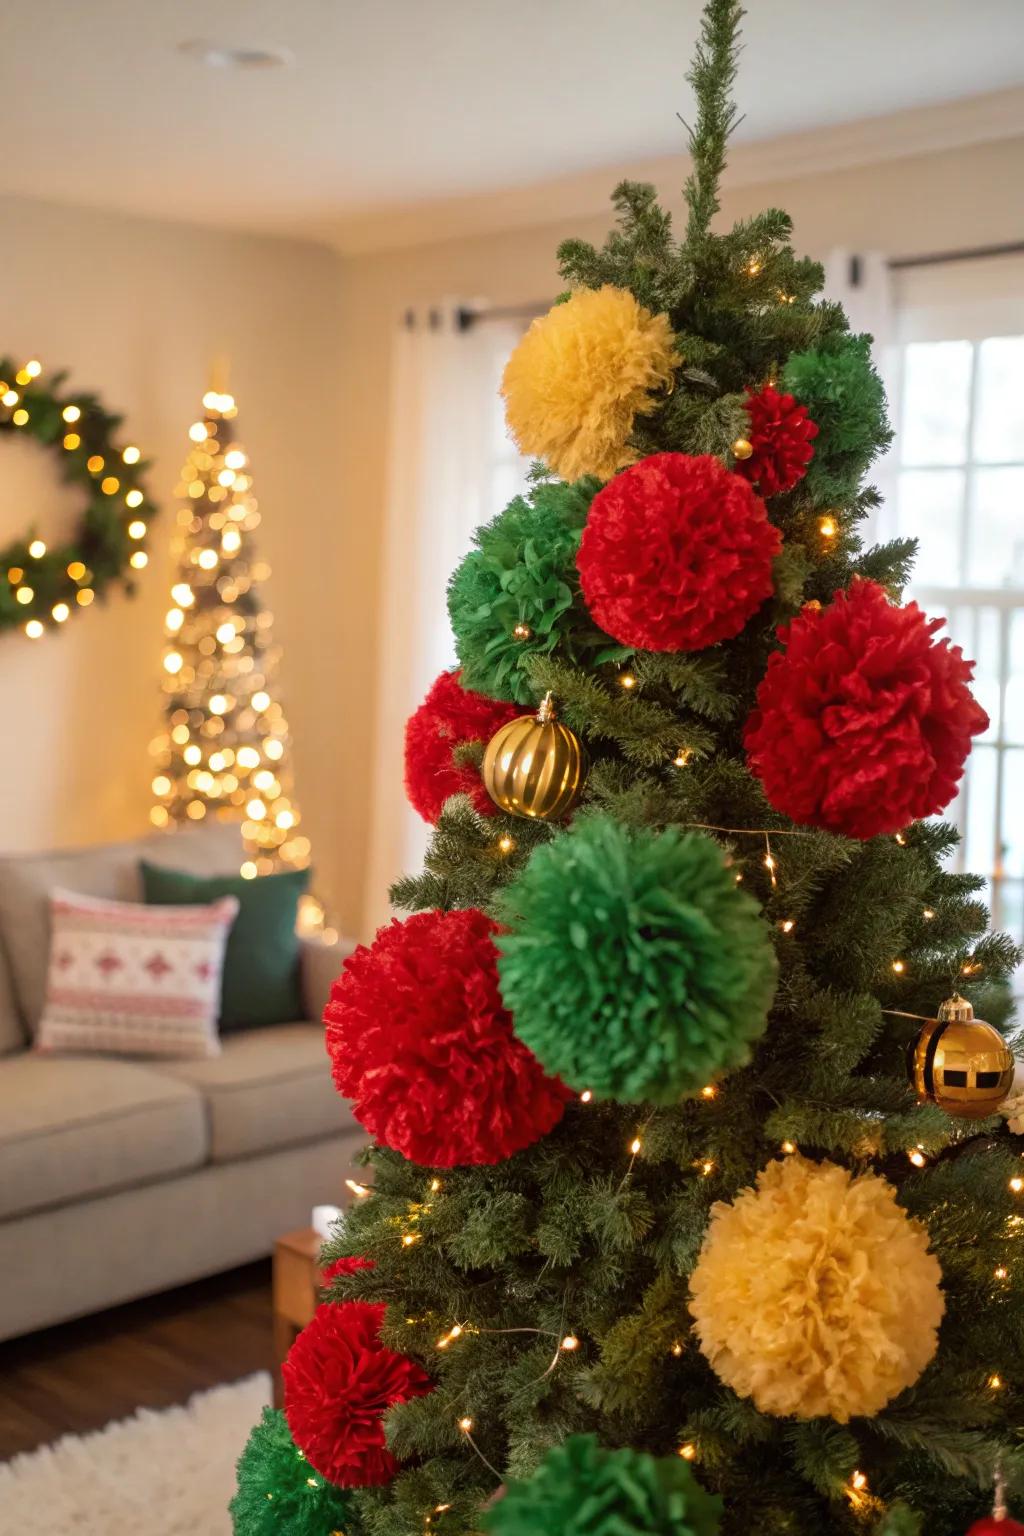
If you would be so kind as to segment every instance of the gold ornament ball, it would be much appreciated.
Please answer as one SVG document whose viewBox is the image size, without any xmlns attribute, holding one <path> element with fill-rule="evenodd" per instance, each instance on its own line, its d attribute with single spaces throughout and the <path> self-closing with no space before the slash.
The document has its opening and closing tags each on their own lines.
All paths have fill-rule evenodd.
<svg viewBox="0 0 1024 1536">
<path fill-rule="evenodd" d="M 754 453 L 753 447 L 749 440 L 741 437 L 733 442 L 731 450 L 734 458 L 740 460 L 748 460 Z"/>
<path fill-rule="evenodd" d="M 1015 1063 L 1013 1056 L 1000 1034 L 987 1022 L 975 1018 L 971 1004 L 957 993 L 939 1006 L 936 1019 L 925 1024 L 914 1046 L 912 1066 L 914 1088 L 919 1100 L 934 1102 L 953 1117 L 979 1120 L 995 1113 L 1013 1083 Z"/>
<path fill-rule="evenodd" d="M 581 743 L 574 733 L 557 719 L 551 693 L 545 697 L 536 715 L 518 717 L 500 728 L 488 743 L 481 768 L 482 779 L 490 797 L 502 811 L 521 818 L 554 821 L 566 816 L 577 803 L 584 787 L 586 772 L 585 756 Z"/>
</svg>

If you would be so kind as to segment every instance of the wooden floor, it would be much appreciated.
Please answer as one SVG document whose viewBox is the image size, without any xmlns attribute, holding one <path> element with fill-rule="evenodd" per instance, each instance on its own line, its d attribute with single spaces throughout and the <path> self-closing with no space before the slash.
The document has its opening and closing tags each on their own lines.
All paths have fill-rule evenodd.
<svg viewBox="0 0 1024 1536">
<path fill-rule="evenodd" d="M 82 1433 L 97 1429 L 142 1407 L 161 1408 L 184 1402 L 193 1392 L 272 1367 L 272 1325 L 269 1259 L 194 1285 L 0 1345 L 0 1461 L 71 1432 Z"/>
</svg>

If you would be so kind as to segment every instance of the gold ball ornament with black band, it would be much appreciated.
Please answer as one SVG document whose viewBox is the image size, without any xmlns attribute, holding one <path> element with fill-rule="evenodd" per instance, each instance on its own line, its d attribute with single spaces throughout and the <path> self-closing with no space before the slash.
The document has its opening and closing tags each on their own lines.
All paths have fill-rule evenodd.
<svg viewBox="0 0 1024 1536">
<path fill-rule="evenodd" d="M 579 738 L 558 719 L 551 692 L 545 696 L 536 714 L 518 717 L 500 728 L 490 740 L 485 751 L 481 771 L 484 784 L 492 800 L 504 812 L 521 818 L 554 821 L 566 816 L 578 802 L 586 779 L 586 756 Z"/>
<path fill-rule="evenodd" d="M 975 1018 L 972 1005 L 957 993 L 940 1005 L 936 1019 L 925 1024 L 914 1045 L 912 1055 L 913 1084 L 919 1100 L 933 1102 L 955 1118 L 980 1119 L 997 1113 L 1013 1082 L 1015 1065 L 1014 1057 L 999 1032 L 985 1021 Z"/>
</svg>

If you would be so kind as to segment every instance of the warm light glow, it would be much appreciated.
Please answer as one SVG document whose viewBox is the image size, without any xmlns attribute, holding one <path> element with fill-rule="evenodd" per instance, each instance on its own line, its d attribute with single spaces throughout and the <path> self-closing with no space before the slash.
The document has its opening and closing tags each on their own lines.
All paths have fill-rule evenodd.
<svg viewBox="0 0 1024 1536">
<path fill-rule="evenodd" d="M 906 968 L 905 963 L 902 959 L 897 959 L 892 962 L 891 969 L 897 974 L 903 974 Z"/>
<path fill-rule="evenodd" d="M 692 1443 L 687 1443 L 680 1447 L 677 1454 L 686 1461 L 692 1461 L 696 1455 L 696 1446 Z"/>
<path fill-rule="evenodd" d="M 402 1239 L 403 1246 L 411 1246 L 419 1240 L 419 1234 L 406 1233 Z"/>
<path fill-rule="evenodd" d="M 11 407 L 17 405 L 20 398 L 18 391 L 14 390 L 13 388 L 9 388 L 0 398 L 5 406 Z"/>
<path fill-rule="evenodd" d="M 76 594 L 76 600 L 78 604 L 83 607 L 87 607 L 93 602 L 95 594 L 91 588 L 83 587 Z"/>
<path fill-rule="evenodd" d="M 785 919 L 780 921 L 779 926 L 783 933 L 788 934 L 792 932 L 795 926 L 795 920 L 791 919 Z"/>
<path fill-rule="evenodd" d="M 40 559 L 45 555 L 47 546 L 43 540 L 39 539 L 35 539 L 30 544 L 28 550 L 29 555 L 35 559 Z"/>
<path fill-rule="evenodd" d="M 637 1137 L 630 1143 L 629 1150 L 635 1157 L 641 1151 L 642 1143 L 639 1137 Z"/>
<path fill-rule="evenodd" d="M 236 756 L 237 765 L 241 768 L 246 769 L 251 769 L 257 766 L 260 760 L 259 752 L 254 748 L 250 746 L 244 746 L 238 749 Z"/>
<path fill-rule="evenodd" d="M 258 798 L 254 798 L 247 803 L 246 809 L 248 816 L 254 820 L 258 821 L 264 818 L 266 814 L 266 807 L 264 802 Z"/>
<path fill-rule="evenodd" d="M 176 651 L 171 651 L 164 658 L 164 669 L 171 675 L 176 675 L 180 672 L 183 665 L 183 659 L 180 653 Z"/>
<path fill-rule="evenodd" d="M 27 622 L 25 626 L 25 633 L 31 639 L 40 638 L 44 632 L 44 625 L 37 619 L 32 619 Z"/>
<path fill-rule="evenodd" d="M 592 1091 L 588 1089 L 583 1091 L 580 1095 L 581 1102 L 586 1103 L 591 1103 L 593 1096 Z"/>
<path fill-rule="evenodd" d="M 346 1178 L 344 1182 L 349 1190 L 359 1198 L 367 1198 L 372 1192 L 371 1188 L 350 1178 Z"/>
<path fill-rule="evenodd" d="M 169 815 L 167 809 L 161 806 L 154 806 L 150 812 L 150 819 L 153 824 L 159 827 L 165 827 L 169 821 Z"/>
<path fill-rule="evenodd" d="M 673 765 L 681 768 L 687 766 L 693 754 L 687 749 L 680 749 L 673 761 Z"/>
<path fill-rule="evenodd" d="M 468 1416 L 461 1418 L 458 1422 L 458 1426 L 463 1433 L 469 1433 L 473 1427 L 473 1419 Z"/>
<path fill-rule="evenodd" d="M 506 834 L 498 840 L 498 848 L 503 854 L 507 854 L 513 851 L 516 845 L 514 840 L 510 835 Z"/>
<path fill-rule="evenodd" d="M 922 915 L 925 921 L 930 921 L 934 919 L 936 915 L 935 910 L 927 907 L 923 909 Z"/>
<path fill-rule="evenodd" d="M 63 409 L 62 414 L 63 419 L 66 423 L 71 424 L 78 422 L 81 416 L 81 409 L 76 405 L 70 404 Z"/>
<path fill-rule="evenodd" d="M 224 462 L 227 468 L 233 471 L 236 471 L 244 467 L 246 463 L 246 455 L 241 449 L 233 448 L 226 453 Z"/>
<path fill-rule="evenodd" d="M 781 1149 L 784 1154 L 789 1155 L 794 1154 L 797 1150 L 796 1144 L 790 1140 L 786 1140 L 781 1143 Z"/>
<path fill-rule="evenodd" d="M 561 1351 L 571 1352 L 576 1350 L 579 1346 L 579 1341 L 577 1337 L 571 1334 L 564 1337 L 561 1342 L 560 1347 Z"/>
<path fill-rule="evenodd" d="M 433 1193 L 438 1193 L 442 1187 L 442 1182 L 439 1178 L 435 1177 L 430 1180 L 430 1191 Z"/>
<path fill-rule="evenodd" d="M 1024 1191 L 1024 1179 L 1016 1176 L 1009 1180 L 1009 1188 L 1013 1193 L 1018 1194 Z"/>
<path fill-rule="evenodd" d="M 246 879 L 255 879 L 258 874 L 257 865 L 249 859 L 241 864 L 240 875 Z"/>
<path fill-rule="evenodd" d="M 238 552 L 241 547 L 242 540 L 239 532 L 235 529 L 229 528 L 224 531 L 221 540 L 221 546 L 223 551 L 228 554 L 234 554 Z"/>
<path fill-rule="evenodd" d="M 270 703 L 270 698 L 269 694 L 262 690 L 254 693 L 251 698 L 251 702 L 252 706 L 256 711 L 261 712 L 267 709 Z"/>
<path fill-rule="evenodd" d="M 137 569 L 141 569 L 147 566 L 149 557 L 145 551 L 137 550 L 130 557 L 129 563 L 132 568 Z"/>
<path fill-rule="evenodd" d="M 70 609 L 68 604 L 63 602 L 59 602 L 52 607 L 52 616 L 57 623 L 62 623 L 66 621 L 70 614 Z"/>
<path fill-rule="evenodd" d="M 618 679 L 619 686 L 628 691 L 636 687 L 637 680 L 635 675 L 629 672 L 624 672 L 619 674 Z"/>
<path fill-rule="evenodd" d="M 78 433 L 66 433 L 63 439 L 63 445 L 66 450 L 72 451 L 80 447 L 82 441 Z"/>
<path fill-rule="evenodd" d="M 860 1491 L 866 1488 L 867 1484 L 867 1478 L 861 1471 L 854 1471 L 851 1476 L 850 1483 L 851 1488 Z"/>
<path fill-rule="evenodd" d="M 714 1085 L 706 1085 L 701 1091 L 701 1096 L 706 1100 L 712 1100 L 717 1096 L 718 1088 Z"/>
<path fill-rule="evenodd" d="M 283 810 L 275 816 L 275 825 L 282 830 L 288 830 L 295 824 L 295 818 L 293 813 L 289 810 Z"/>
<path fill-rule="evenodd" d="M 708 1177 L 714 1172 L 715 1166 L 714 1160 L 706 1159 L 700 1164 L 701 1172 L 704 1177 Z"/>
<path fill-rule="evenodd" d="M 235 480 L 235 475 L 233 471 L 229 469 L 225 469 L 220 472 L 217 478 L 220 485 L 225 487 L 229 487 L 233 485 Z"/>
<path fill-rule="evenodd" d="M 87 469 L 94 474 L 99 473 L 104 467 L 105 461 L 101 455 L 92 455 L 87 461 Z"/>
<path fill-rule="evenodd" d="M 234 639 L 236 634 L 235 626 L 232 622 L 227 621 L 218 626 L 216 633 L 217 639 L 222 645 Z"/>
<path fill-rule="evenodd" d="M 169 794 L 172 788 L 171 781 L 167 776 L 162 774 L 156 776 L 152 781 L 151 787 L 153 793 L 159 796 L 163 796 Z"/>
<path fill-rule="evenodd" d="M 920 1148 L 911 1149 L 907 1154 L 908 1158 L 912 1165 L 920 1169 L 926 1166 L 927 1160 L 924 1154 Z"/>
<path fill-rule="evenodd" d="M 16 409 L 11 418 L 14 425 L 19 426 L 25 425 L 29 420 L 29 412 L 23 408 Z"/>
<path fill-rule="evenodd" d="M 183 753 L 183 760 L 190 766 L 198 765 L 202 760 L 202 749 L 196 744 L 192 743 L 185 746 Z M 188 727 L 181 726 L 174 729 L 179 735 L 172 734 L 177 743 L 181 744 L 188 741 Z"/>
<path fill-rule="evenodd" d="M 264 744 L 263 751 L 267 758 L 273 760 L 278 760 L 283 756 L 284 750 L 283 742 L 273 737 Z"/>
<path fill-rule="evenodd" d="M 204 819 L 206 812 L 206 808 L 203 802 L 198 800 L 191 800 L 186 807 L 186 813 L 189 818 L 195 820 Z"/>
<path fill-rule="evenodd" d="M 28 586 L 19 586 L 15 591 L 15 598 L 18 603 L 25 605 L 31 603 L 34 597 L 34 590 Z"/>
<path fill-rule="evenodd" d="M 190 426 L 188 434 L 190 439 L 194 442 L 199 443 L 205 441 L 207 434 L 207 429 L 204 422 L 195 422 Z"/>
<path fill-rule="evenodd" d="M 176 583 L 171 590 L 171 595 L 175 602 L 182 607 L 188 607 L 192 605 L 194 601 L 194 594 L 190 586 L 186 583 Z"/>
<path fill-rule="evenodd" d="M 144 499 L 143 492 L 136 488 L 128 491 L 125 497 L 126 506 L 133 509 L 141 505 Z"/>
<path fill-rule="evenodd" d="M 202 569 L 211 570 L 218 564 L 218 556 L 216 551 L 210 548 L 206 548 L 199 551 L 197 561 L 198 564 Z"/>
<path fill-rule="evenodd" d="M 834 519 L 830 515 L 820 519 L 819 524 L 819 530 L 822 536 L 827 539 L 833 538 L 836 534 L 837 530 L 837 525 Z"/>
<path fill-rule="evenodd" d="M 1008 1269 L 1004 1266 L 998 1266 L 994 1272 L 994 1278 L 1001 1281 L 1007 1279 L 1008 1275 Z"/>
<path fill-rule="evenodd" d="M 675 1357 L 680 1357 L 684 1352 L 684 1347 L 682 1343 L 676 1340 L 671 1347 L 670 1353 Z"/>
<path fill-rule="evenodd" d="M 133 520 L 128 526 L 127 531 L 130 538 L 137 540 L 145 536 L 146 528 L 146 524 L 140 520 Z"/>
<path fill-rule="evenodd" d="M 991 1390 L 1000 1390 L 1004 1384 L 1001 1376 L 997 1373 L 993 1373 L 989 1378 L 987 1384 Z"/>
<path fill-rule="evenodd" d="M 86 575 L 86 567 L 81 561 L 72 561 L 67 568 L 67 573 L 70 578 L 75 581 L 81 580 Z"/>
<path fill-rule="evenodd" d="M 42 366 L 38 359 L 31 359 L 25 365 L 23 371 L 27 374 L 29 378 L 35 378 L 39 376 L 42 371 Z"/>
<path fill-rule="evenodd" d="M 116 476 L 107 476 L 101 482 L 101 490 L 105 495 L 114 495 L 120 487 L 120 483 Z"/>
<path fill-rule="evenodd" d="M 221 694 L 214 694 L 209 701 L 209 709 L 212 714 L 216 716 L 220 716 L 226 713 L 229 707 L 228 701 L 225 695 Z"/>
</svg>

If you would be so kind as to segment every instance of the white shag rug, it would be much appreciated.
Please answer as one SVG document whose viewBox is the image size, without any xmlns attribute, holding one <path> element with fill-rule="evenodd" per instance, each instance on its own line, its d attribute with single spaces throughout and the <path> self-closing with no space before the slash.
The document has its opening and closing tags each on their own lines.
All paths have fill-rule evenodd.
<svg viewBox="0 0 1024 1536">
<path fill-rule="evenodd" d="M 131 1417 L 84 1436 L 69 1435 L 54 1443 L 0 1465 L 0 1536 L 228 1536 L 232 1528 L 227 1506 L 235 1490 L 235 1463 L 263 1407 L 271 1401 L 271 1379 L 265 1372 L 196 1395 L 185 1406 L 159 1411 L 141 1409 Z"/>
</svg>

